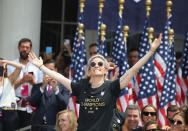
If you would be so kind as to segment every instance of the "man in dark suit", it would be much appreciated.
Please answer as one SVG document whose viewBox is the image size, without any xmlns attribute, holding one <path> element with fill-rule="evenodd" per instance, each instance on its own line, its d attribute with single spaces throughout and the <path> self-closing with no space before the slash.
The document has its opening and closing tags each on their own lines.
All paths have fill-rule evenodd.
<svg viewBox="0 0 188 131">
<path fill-rule="evenodd" d="M 36 107 L 36 109 L 33 113 L 32 120 L 32 131 L 54 131 L 55 124 L 56 120 L 56 115 L 58 112 L 67 108 L 67 106 L 70 94 L 69 91 L 55 80 L 44 74 L 43 77 L 43 83 L 41 83 L 34 85 L 32 91 L 31 95 L 31 99 L 30 101 L 32 106 Z M 55 65 L 55 61 L 50 59 L 44 62 L 44 65 L 48 68 L 52 70 L 57 71 L 57 69 Z"/>
</svg>

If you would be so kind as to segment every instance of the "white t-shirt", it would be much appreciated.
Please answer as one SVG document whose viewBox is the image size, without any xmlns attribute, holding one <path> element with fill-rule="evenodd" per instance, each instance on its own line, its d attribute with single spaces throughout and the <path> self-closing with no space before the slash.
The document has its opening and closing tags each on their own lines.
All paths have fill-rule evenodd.
<svg viewBox="0 0 188 131">
<path fill-rule="evenodd" d="M 3 84 L 4 85 L 0 86 L 0 106 L 1 108 L 4 107 L 14 108 L 17 109 L 17 105 L 16 100 L 15 92 L 14 88 L 8 78 L 5 78 L 3 82 Z"/>
<path fill-rule="evenodd" d="M 17 80 L 19 80 L 23 78 L 23 75 L 24 73 L 33 72 L 34 76 L 34 81 L 38 82 L 36 83 L 42 82 L 43 78 L 43 74 L 42 71 L 38 70 L 40 69 L 38 68 L 34 65 L 32 63 L 28 62 L 26 68 L 24 69 L 23 67 L 22 69 L 19 76 Z M 16 89 L 16 96 L 20 97 L 24 97 L 25 98 L 32 95 L 31 94 L 32 85 L 28 83 L 24 83 L 18 87 Z M 23 84 L 24 84 L 28 85 L 28 96 L 23 96 L 21 92 L 21 89 Z M 8 75 L 10 75 L 15 69 L 16 68 L 12 66 L 8 66 Z M 20 63 L 19 60 L 20 59 L 16 59 L 16 60 L 13 61 L 19 63 Z"/>
</svg>

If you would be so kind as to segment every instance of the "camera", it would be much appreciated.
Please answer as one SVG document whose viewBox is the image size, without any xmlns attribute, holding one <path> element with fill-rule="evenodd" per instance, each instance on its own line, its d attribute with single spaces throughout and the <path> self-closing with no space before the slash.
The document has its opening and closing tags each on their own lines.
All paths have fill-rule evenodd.
<svg viewBox="0 0 188 131">
<path fill-rule="evenodd" d="M 0 76 L 3 76 L 3 71 L 4 67 L 2 66 L 0 66 Z"/>
</svg>

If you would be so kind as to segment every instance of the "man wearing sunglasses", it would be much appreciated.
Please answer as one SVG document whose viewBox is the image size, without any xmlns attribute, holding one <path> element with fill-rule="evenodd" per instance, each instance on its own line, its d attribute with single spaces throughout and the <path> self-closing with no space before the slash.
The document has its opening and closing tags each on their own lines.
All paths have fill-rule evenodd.
<svg viewBox="0 0 188 131">
<path fill-rule="evenodd" d="M 161 127 L 163 128 L 161 129 L 166 130 L 170 129 L 170 126 L 174 125 L 173 124 L 173 118 L 174 114 L 178 113 L 180 110 L 178 106 L 176 105 L 170 105 L 167 109 L 167 117 L 168 125 L 166 126 Z"/>
</svg>

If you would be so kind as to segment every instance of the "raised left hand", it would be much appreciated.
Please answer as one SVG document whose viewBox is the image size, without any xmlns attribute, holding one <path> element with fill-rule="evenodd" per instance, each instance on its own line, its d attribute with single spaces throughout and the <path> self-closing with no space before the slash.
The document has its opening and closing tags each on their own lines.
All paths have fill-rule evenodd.
<svg viewBox="0 0 188 131">
<path fill-rule="evenodd" d="M 154 40 L 151 44 L 151 46 L 150 50 L 153 52 L 155 52 L 157 48 L 158 48 L 161 43 L 162 35 L 162 33 L 160 33 L 159 37 Z"/>
</svg>

